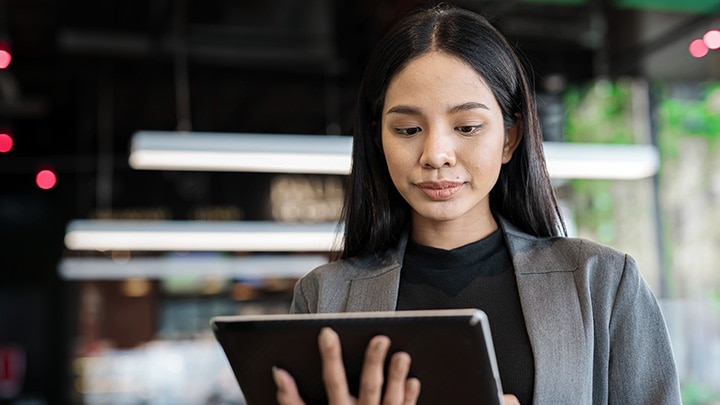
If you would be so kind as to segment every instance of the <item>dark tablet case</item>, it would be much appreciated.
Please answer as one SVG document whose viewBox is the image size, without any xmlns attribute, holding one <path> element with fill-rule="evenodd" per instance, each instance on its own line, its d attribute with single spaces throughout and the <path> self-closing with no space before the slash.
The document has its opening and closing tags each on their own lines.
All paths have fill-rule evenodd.
<svg viewBox="0 0 720 405">
<path fill-rule="evenodd" d="M 276 390 L 270 369 L 275 366 L 285 369 L 293 375 L 303 398 L 307 404 L 326 404 L 327 400 L 321 378 L 321 364 L 316 339 L 322 326 L 330 326 L 340 335 L 345 366 L 351 393 L 357 394 L 361 367 L 366 346 L 373 335 L 384 334 L 391 338 L 390 354 L 400 350 L 408 352 L 412 358 L 410 375 L 418 377 L 422 383 L 419 404 L 501 404 L 502 390 L 486 313 L 477 309 L 439 310 L 286 315 L 217 316 L 211 319 L 210 323 L 215 336 L 222 347 L 236 377 L 248 405 L 262 405 L 276 403 Z"/>
</svg>

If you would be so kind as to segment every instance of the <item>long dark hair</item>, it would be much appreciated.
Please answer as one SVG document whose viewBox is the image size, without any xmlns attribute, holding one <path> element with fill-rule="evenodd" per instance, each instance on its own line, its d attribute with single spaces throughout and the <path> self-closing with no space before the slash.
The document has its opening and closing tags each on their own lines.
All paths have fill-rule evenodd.
<svg viewBox="0 0 720 405">
<path fill-rule="evenodd" d="M 378 43 L 367 65 L 357 100 L 352 170 L 348 180 L 342 218 L 344 225 L 344 247 L 340 257 L 349 257 L 380 253 L 390 247 L 395 246 L 410 218 L 410 207 L 399 194 L 392 183 L 381 147 L 381 114 L 388 85 L 392 78 L 413 59 L 431 50 L 440 50 L 460 58 L 475 69 L 490 87 L 502 110 L 505 127 L 509 128 L 518 123 L 518 116 L 522 117 L 523 137 L 510 162 L 502 166 L 498 181 L 490 193 L 490 206 L 492 211 L 504 217 L 523 231 L 536 236 L 550 236 L 565 235 L 565 229 L 546 167 L 542 146 L 542 137 L 534 101 L 534 91 L 521 61 L 505 38 L 481 15 L 449 5 L 445 4 L 427 8 L 417 9 L 395 24 Z"/>
</svg>

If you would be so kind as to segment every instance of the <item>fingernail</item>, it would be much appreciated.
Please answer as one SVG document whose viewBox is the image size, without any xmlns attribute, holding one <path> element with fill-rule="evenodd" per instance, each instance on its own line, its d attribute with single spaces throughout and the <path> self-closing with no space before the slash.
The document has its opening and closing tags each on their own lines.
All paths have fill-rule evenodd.
<svg viewBox="0 0 720 405">
<path fill-rule="evenodd" d="M 409 389 L 413 391 L 417 391 L 419 392 L 421 385 L 419 379 L 415 378 L 410 378 L 407 380 L 409 387 Z"/>
<path fill-rule="evenodd" d="M 319 338 L 321 347 L 324 348 L 329 348 L 333 343 L 334 336 L 333 338 L 334 331 L 332 329 L 325 327 L 324 326 L 321 330 Z"/>
<path fill-rule="evenodd" d="M 394 360 L 396 369 L 401 371 L 408 367 L 409 361 L 409 356 L 399 353 L 395 355 L 395 359 Z"/>
<path fill-rule="evenodd" d="M 278 374 L 278 368 L 274 366 L 272 368 L 272 376 L 276 386 L 279 390 L 281 388 L 281 384 L 279 375 Z"/>
<path fill-rule="evenodd" d="M 383 351 L 388 343 L 388 339 L 377 339 L 374 345 L 373 349 L 375 352 L 379 352 Z"/>
</svg>

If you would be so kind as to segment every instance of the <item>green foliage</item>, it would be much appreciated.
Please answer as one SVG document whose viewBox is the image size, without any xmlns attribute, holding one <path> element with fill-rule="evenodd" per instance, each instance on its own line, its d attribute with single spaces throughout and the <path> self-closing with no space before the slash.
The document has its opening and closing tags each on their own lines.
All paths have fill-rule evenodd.
<svg viewBox="0 0 720 405">
<path fill-rule="evenodd" d="M 714 13 L 720 6 L 720 1 L 716 0 L 685 0 L 681 1 L 675 0 L 615 0 L 614 5 L 618 8 L 629 8 L 653 10 L 675 12 L 698 13 Z"/>
<path fill-rule="evenodd" d="M 635 143 L 633 135 L 632 92 L 631 83 L 620 81 L 613 82 L 600 80 L 583 86 L 569 87 L 564 95 L 563 102 L 567 113 L 565 131 L 566 140 L 570 142 L 578 142 L 624 144 L 630 144 Z"/>
<path fill-rule="evenodd" d="M 710 302 L 711 307 L 718 311 L 720 311 L 720 288 L 716 288 L 708 292 L 708 298 Z"/>
<path fill-rule="evenodd" d="M 684 382 L 681 387 L 681 391 L 682 401 L 684 405 L 712 405 L 717 404 L 717 398 L 720 398 L 720 390 L 701 384 L 690 382 Z"/>
<path fill-rule="evenodd" d="M 653 87 L 657 108 L 657 142 L 663 164 L 661 165 L 659 176 L 661 183 L 672 177 L 666 171 L 672 170 L 673 164 L 680 157 L 680 146 L 683 139 L 696 138 L 703 138 L 708 148 L 708 154 L 712 155 L 720 151 L 720 83 L 676 83 L 672 84 L 656 83 Z M 673 262 L 674 248 L 670 234 L 673 221 L 673 215 L 663 212 L 663 259 L 669 272 Z M 674 280 L 671 275 L 668 280 Z"/>
<path fill-rule="evenodd" d="M 573 210 L 577 219 L 578 224 L 581 224 L 582 228 L 592 230 L 598 240 L 605 243 L 611 243 L 615 236 L 614 211 L 615 207 L 611 191 L 612 181 L 604 180 L 594 180 L 577 179 L 571 180 L 573 200 Z"/>
<path fill-rule="evenodd" d="M 720 83 L 709 84 L 686 85 L 679 90 L 670 88 L 666 85 L 658 84 L 654 86 L 658 95 L 658 145 L 663 159 L 673 159 L 678 157 L 678 146 L 680 139 L 685 137 L 700 136 L 708 139 L 711 145 L 715 147 L 720 143 Z"/>
</svg>

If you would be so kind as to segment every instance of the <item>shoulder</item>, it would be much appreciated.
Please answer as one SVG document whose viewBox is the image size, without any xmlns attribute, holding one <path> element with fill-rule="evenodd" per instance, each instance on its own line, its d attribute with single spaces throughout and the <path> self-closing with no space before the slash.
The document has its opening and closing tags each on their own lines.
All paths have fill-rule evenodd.
<svg viewBox="0 0 720 405">
<path fill-rule="evenodd" d="M 617 249 L 585 238 L 563 237 L 538 237 L 524 233 L 508 223 L 503 223 L 507 244 L 518 276 L 530 276 L 529 280 L 535 283 L 546 280 L 549 289 L 562 287 L 561 279 L 574 284 L 577 291 L 586 291 L 596 299 L 613 301 L 616 295 L 624 291 L 629 292 L 635 289 L 648 289 L 646 284 L 633 257 Z M 624 285 L 630 288 L 620 288 Z M 540 278 L 540 274 L 547 277 Z"/>
<path fill-rule="evenodd" d="M 578 268 L 586 266 L 595 267 L 607 267 L 622 268 L 627 265 L 627 261 L 632 259 L 628 254 L 615 248 L 585 238 L 567 237 L 552 237 L 538 242 L 538 245 L 552 252 L 552 254 L 564 258 L 569 261 L 575 262 Z"/>
<path fill-rule="evenodd" d="M 382 255 L 347 258 L 334 261 L 318 266 L 301 278 L 301 281 L 308 281 L 313 280 L 317 282 L 345 282 L 361 278 L 371 278 L 384 273 L 392 268 L 394 264 L 400 265 L 397 256 L 391 253 L 386 253 Z"/>
<path fill-rule="evenodd" d="M 396 270 L 399 274 L 400 262 L 395 253 L 387 253 L 384 255 L 342 259 L 319 266 L 302 277 L 295 285 L 291 312 L 335 312 L 342 311 L 347 301 L 351 283 L 358 280 L 371 280 L 370 286 L 384 284 L 382 276 L 389 275 Z"/>
<path fill-rule="evenodd" d="M 654 294 L 644 278 L 634 258 L 630 255 L 615 248 L 583 238 L 563 237 L 538 237 L 526 234 L 510 226 L 506 226 L 506 236 L 516 273 L 520 278 L 522 284 L 530 287 L 533 292 L 541 291 L 547 294 L 573 292 L 586 308 L 593 308 L 593 318 L 597 321 L 604 318 L 609 323 L 609 317 L 614 316 L 620 307 L 635 313 L 657 312 L 657 306 Z"/>
<path fill-rule="evenodd" d="M 646 310 L 655 311 L 654 294 L 645 280 L 634 258 L 630 255 L 615 248 L 584 238 L 562 237 L 552 237 L 540 238 L 510 229 L 507 234 L 508 242 L 516 272 L 519 276 L 528 276 L 525 280 L 537 286 L 546 286 L 546 291 L 562 291 L 571 285 L 580 298 L 594 308 L 596 317 L 610 316 L 612 311 L 622 306 L 641 312 Z"/>
<path fill-rule="evenodd" d="M 539 237 L 525 233 L 507 221 L 501 221 L 508 248 L 511 253 L 517 271 L 521 273 L 564 271 L 575 271 L 583 269 L 606 268 L 622 269 L 629 264 L 634 265 L 634 260 L 624 252 L 603 244 L 583 238 L 566 237 L 562 236 L 550 237 Z"/>
<path fill-rule="evenodd" d="M 367 279 L 379 276 L 399 267 L 401 259 L 394 250 L 378 255 L 373 255 L 341 259 L 324 264 L 317 267 L 302 277 L 297 283 L 325 285 L 342 284 L 358 279 Z"/>
</svg>

